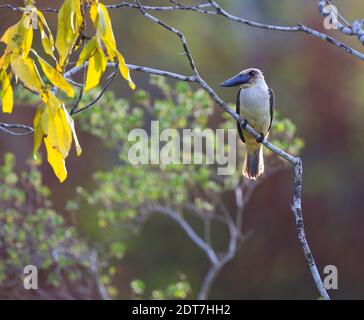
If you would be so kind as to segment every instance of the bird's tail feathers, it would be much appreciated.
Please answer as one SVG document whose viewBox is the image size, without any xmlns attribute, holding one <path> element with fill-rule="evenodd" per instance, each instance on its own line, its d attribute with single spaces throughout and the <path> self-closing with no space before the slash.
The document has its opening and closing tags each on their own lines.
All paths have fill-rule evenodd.
<svg viewBox="0 0 364 320">
<path fill-rule="evenodd" d="M 261 145 L 259 145 L 259 147 L 252 151 L 247 148 L 245 158 L 243 165 L 243 175 L 248 178 L 254 180 L 260 175 L 264 172 L 264 164 L 263 153 L 263 149 Z"/>
</svg>

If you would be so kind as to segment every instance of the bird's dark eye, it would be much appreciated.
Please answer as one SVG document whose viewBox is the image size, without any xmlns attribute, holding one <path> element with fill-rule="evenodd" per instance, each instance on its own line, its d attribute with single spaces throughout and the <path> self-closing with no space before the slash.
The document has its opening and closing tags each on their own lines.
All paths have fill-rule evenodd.
<svg viewBox="0 0 364 320">
<path fill-rule="evenodd" d="M 255 76 L 256 72 L 254 71 L 250 71 L 249 74 L 249 76 Z"/>
</svg>

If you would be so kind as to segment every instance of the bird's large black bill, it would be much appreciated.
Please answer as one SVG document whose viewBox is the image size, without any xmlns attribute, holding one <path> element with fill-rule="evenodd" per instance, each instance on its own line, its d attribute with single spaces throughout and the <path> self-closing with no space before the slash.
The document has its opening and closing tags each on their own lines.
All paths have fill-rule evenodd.
<svg viewBox="0 0 364 320">
<path fill-rule="evenodd" d="M 233 87 L 245 84 L 249 82 L 250 78 L 251 77 L 247 74 L 239 74 L 235 76 L 227 80 L 226 80 L 219 85 L 222 87 Z"/>
</svg>

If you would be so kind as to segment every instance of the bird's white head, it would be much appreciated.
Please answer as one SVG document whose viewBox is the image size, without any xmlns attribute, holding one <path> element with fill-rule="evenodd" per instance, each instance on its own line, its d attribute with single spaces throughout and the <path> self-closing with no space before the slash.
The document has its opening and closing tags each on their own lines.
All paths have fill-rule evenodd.
<svg viewBox="0 0 364 320">
<path fill-rule="evenodd" d="M 222 88 L 223 87 L 231 87 L 242 86 L 243 88 L 247 88 L 258 85 L 265 85 L 265 81 L 263 73 L 258 69 L 256 68 L 249 68 L 240 72 L 240 73 L 233 77 L 221 83 Z"/>
</svg>

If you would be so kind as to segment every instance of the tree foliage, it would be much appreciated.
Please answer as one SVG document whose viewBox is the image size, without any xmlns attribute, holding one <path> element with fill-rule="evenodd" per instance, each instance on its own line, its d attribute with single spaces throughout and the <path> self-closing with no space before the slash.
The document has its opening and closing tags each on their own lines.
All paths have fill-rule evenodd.
<svg viewBox="0 0 364 320">
<path fill-rule="evenodd" d="M 75 228 L 67 226 L 62 216 L 55 211 L 50 196 L 50 190 L 42 184 L 42 178 L 37 167 L 37 161 L 29 161 L 26 172 L 17 173 L 15 169 L 15 158 L 9 153 L 4 156 L 0 168 L 0 284 L 6 294 L 3 298 L 12 297 L 23 297 L 24 293 L 23 282 L 23 270 L 25 266 L 30 265 L 37 266 L 41 283 L 42 289 L 47 288 L 48 296 L 52 297 L 49 292 L 56 291 L 55 297 L 65 298 L 72 297 L 82 297 L 82 289 L 89 287 L 91 263 L 89 247 L 78 236 Z M 67 287 L 70 284 L 74 285 L 71 290 Z"/>
</svg>

